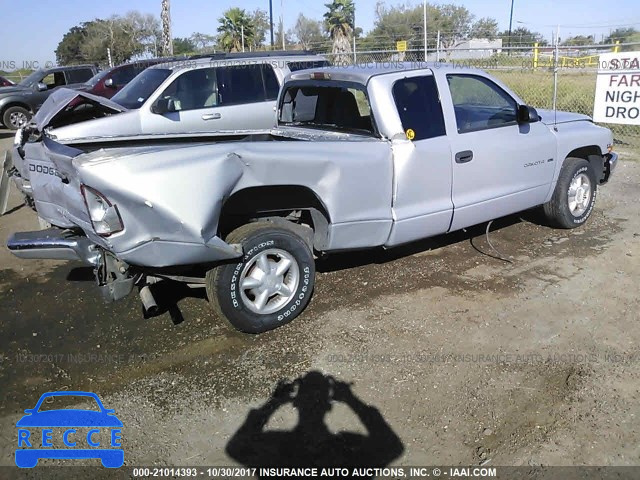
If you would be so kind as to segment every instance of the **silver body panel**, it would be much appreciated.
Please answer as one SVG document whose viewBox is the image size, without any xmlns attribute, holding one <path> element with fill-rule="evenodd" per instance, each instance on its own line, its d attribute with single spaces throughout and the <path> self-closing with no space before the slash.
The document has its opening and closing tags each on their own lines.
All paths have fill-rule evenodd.
<svg viewBox="0 0 640 480">
<path fill-rule="evenodd" d="M 365 84 L 380 138 L 291 127 L 249 132 L 218 132 L 124 137 L 88 129 L 67 143 L 57 136 L 62 129 L 51 132 L 57 139 L 25 144 L 25 160 L 19 169 L 30 174 L 34 200 L 40 217 L 62 228 L 81 228 L 92 242 L 130 264 L 147 267 L 162 267 L 208 263 L 235 258 L 242 252 L 218 238 L 218 230 L 223 204 L 231 196 L 248 188 L 268 186 L 299 186 L 312 191 L 323 205 L 329 218 L 325 237 L 317 246 L 326 251 L 396 246 L 430 236 L 456 230 L 542 204 L 551 197 L 564 158 L 574 149 L 592 145 L 605 153 L 612 142 L 611 132 L 588 121 L 588 117 L 559 112 L 558 123 L 549 124 L 549 112 L 541 112 L 544 121 L 458 134 L 446 73 L 465 73 L 492 79 L 522 105 L 522 101 L 504 85 L 481 71 L 439 67 L 418 69 L 325 69 L 333 78 Z M 413 75 L 435 76 L 445 117 L 447 136 L 413 142 L 407 139 L 391 93 L 395 81 Z M 79 188 L 82 183 L 96 189 L 118 207 L 125 230 L 106 238 L 95 235 Z M 473 150 L 474 161 L 460 165 L 454 158 L 460 150 Z M 308 78 L 308 71 L 288 77 L 297 80 Z M 244 141 L 229 141 L 228 136 L 248 135 Z M 85 146 L 98 143 L 96 149 L 85 154 Z M 125 120 L 129 111 L 111 118 Z"/>
</svg>

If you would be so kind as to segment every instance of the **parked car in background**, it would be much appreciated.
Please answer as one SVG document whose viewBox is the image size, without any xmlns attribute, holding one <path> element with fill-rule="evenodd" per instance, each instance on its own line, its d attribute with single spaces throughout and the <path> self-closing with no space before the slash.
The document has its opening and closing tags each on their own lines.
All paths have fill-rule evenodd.
<svg viewBox="0 0 640 480">
<path fill-rule="evenodd" d="M 280 87 L 286 75 L 303 68 L 320 67 L 330 64 L 322 57 L 304 52 L 263 52 L 247 54 L 223 54 L 192 58 L 156 65 L 145 70 L 108 101 L 102 101 L 85 93 L 66 90 L 57 92 L 43 115 L 34 120 L 41 125 L 44 120 L 57 140 L 62 143 L 84 137 L 107 136 L 136 136 L 140 135 L 272 128 L 275 123 L 275 106 Z M 95 119 L 87 120 L 89 113 L 84 111 L 82 117 L 73 113 L 83 106 L 77 98 L 84 98 L 85 102 L 92 105 L 99 101 L 100 107 L 95 108 Z M 44 118 L 56 116 L 53 124 Z"/>
<path fill-rule="evenodd" d="M 78 66 L 58 67 L 36 70 L 16 85 L 0 89 L 0 120 L 5 127 L 12 130 L 16 130 L 26 124 L 39 109 L 53 91 L 61 87 L 76 87 L 81 85 L 98 73 L 98 67 L 91 65 L 76 65 Z"/>
<path fill-rule="evenodd" d="M 10 80 L 0 76 L 0 87 L 3 87 L 12 86 L 16 84 Z"/>
<path fill-rule="evenodd" d="M 439 63 L 422 69 L 409 64 L 305 70 L 290 75 L 279 94 L 277 129 L 258 131 L 145 136 L 142 141 L 114 137 L 107 133 L 61 145 L 39 117 L 39 131 L 24 135 L 12 154 L 19 173 L 30 172 L 37 214 L 57 228 L 14 234 L 8 241 L 9 250 L 20 258 L 76 259 L 94 267 L 98 284 L 107 300 L 121 299 L 137 286 L 147 312 L 158 308 L 149 287 L 162 279 L 205 285 L 214 311 L 241 331 L 257 333 L 283 325 L 299 315 L 310 301 L 315 281 L 315 256 L 333 252 L 381 247 L 390 248 L 461 229 L 538 206 L 554 226 L 567 229 L 582 226 L 594 211 L 598 188 L 609 181 L 617 163 L 611 130 L 595 125 L 588 116 L 567 112 L 535 111 L 500 81 L 480 70 Z M 189 70 L 167 81 L 153 102 L 184 101 L 172 83 L 202 68 Z M 237 93 L 227 71 L 216 76 L 223 101 Z M 54 109 L 45 113 L 55 122 Z"/>
<path fill-rule="evenodd" d="M 176 61 L 176 58 L 157 58 L 153 59 L 146 59 L 117 66 L 100 72 L 90 79 L 82 86 L 78 90 L 85 91 L 92 94 L 107 98 L 111 98 L 139 74 L 148 67 L 162 63 Z"/>
</svg>

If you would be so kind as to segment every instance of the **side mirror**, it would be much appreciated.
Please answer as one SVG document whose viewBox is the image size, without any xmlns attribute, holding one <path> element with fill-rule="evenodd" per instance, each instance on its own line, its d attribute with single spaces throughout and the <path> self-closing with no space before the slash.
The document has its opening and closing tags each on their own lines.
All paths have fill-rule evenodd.
<svg viewBox="0 0 640 480">
<path fill-rule="evenodd" d="M 47 85 L 41 82 L 38 82 L 36 86 L 37 90 L 37 91 L 42 92 L 47 90 L 48 89 Z"/>
<path fill-rule="evenodd" d="M 517 118 L 518 123 L 524 124 L 529 123 L 534 123 L 539 121 L 539 117 L 537 112 L 535 108 L 525 105 L 518 105 Z"/>
<path fill-rule="evenodd" d="M 159 115 L 165 115 L 163 114 L 179 111 L 179 109 L 176 105 L 174 100 L 170 98 L 159 98 L 152 107 L 152 112 Z"/>
<path fill-rule="evenodd" d="M 105 87 L 112 88 L 116 88 L 116 86 L 112 78 L 107 78 L 104 83 Z"/>
</svg>

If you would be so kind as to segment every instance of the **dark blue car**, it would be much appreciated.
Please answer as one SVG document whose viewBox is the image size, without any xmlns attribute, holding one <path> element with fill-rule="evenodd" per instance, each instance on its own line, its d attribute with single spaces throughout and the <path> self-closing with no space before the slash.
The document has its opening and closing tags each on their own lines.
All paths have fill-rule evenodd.
<svg viewBox="0 0 640 480">
<path fill-rule="evenodd" d="M 42 395 L 34 408 L 25 410 L 26 415 L 17 422 L 18 432 L 18 448 L 15 453 L 16 465 L 23 468 L 34 468 L 40 458 L 57 459 L 100 459 L 104 467 L 111 468 L 118 468 L 122 466 L 124 461 L 124 452 L 120 444 L 120 435 L 123 424 L 114 414 L 114 410 L 105 408 L 97 395 L 90 392 L 67 391 L 63 392 L 50 392 Z M 48 397 L 86 397 L 93 398 L 99 407 L 99 411 L 76 409 L 63 409 L 43 411 L 39 411 L 43 403 Z M 71 442 L 71 436 L 78 440 L 75 428 L 94 427 L 86 434 L 86 442 L 90 448 L 74 448 L 78 441 Z M 54 448 L 51 442 L 52 428 L 64 429 L 63 437 L 66 448 Z M 99 429 L 110 429 L 110 441 L 107 448 L 94 438 L 100 433 Z M 31 439 L 32 427 L 42 428 L 42 439 Z"/>
</svg>

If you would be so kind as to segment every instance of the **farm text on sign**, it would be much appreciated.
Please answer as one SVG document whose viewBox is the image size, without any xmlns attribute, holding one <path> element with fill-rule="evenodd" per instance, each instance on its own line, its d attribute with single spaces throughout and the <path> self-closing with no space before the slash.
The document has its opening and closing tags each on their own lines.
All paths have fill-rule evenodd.
<svg viewBox="0 0 640 480">
<path fill-rule="evenodd" d="M 621 124 L 640 125 L 640 52 L 624 52 L 604 54 L 600 56 L 593 117 L 595 122 Z"/>
</svg>

